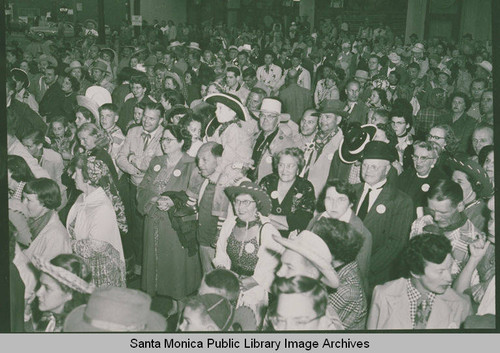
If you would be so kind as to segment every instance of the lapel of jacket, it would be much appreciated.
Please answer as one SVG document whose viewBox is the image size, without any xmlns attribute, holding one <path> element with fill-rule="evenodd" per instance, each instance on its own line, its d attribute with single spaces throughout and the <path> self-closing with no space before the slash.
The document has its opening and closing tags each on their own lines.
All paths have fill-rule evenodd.
<svg viewBox="0 0 500 353">
<path fill-rule="evenodd" d="M 391 324 L 389 328 L 410 329 L 414 328 L 411 322 L 410 313 L 410 305 L 408 297 L 406 290 L 406 279 L 400 279 L 398 284 L 391 293 L 387 293 L 386 297 L 386 301 L 388 306 L 388 313 Z"/>
<path fill-rule="evenodd" d="M 387 212 L 388 206 L 394 196 L 393 190 L 390 185 L 385 184 L 380 193 L 372 206 L 368 212 L 365 218 L 365 221 L 371 217 L 376 216 L 379 214 L 376 209 L 378 205 L 384 205 L 385 207 L 385 211 L 380 214 Z"/>
</svg>

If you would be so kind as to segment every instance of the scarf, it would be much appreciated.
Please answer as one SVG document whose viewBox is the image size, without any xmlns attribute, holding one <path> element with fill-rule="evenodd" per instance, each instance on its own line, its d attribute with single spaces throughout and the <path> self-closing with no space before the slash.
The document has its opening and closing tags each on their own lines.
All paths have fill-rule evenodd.
<svg viewBox="0 0 500 353">
<path fill-rule="evenodd" d="M 43 214 L 44 215 L 37 217 L 39 218 L 29 218 L 28 220 L 28 224 L 30 231 L 32 235 L 32 240 L 36 239 L 36 238 L 39 234 L 46 226 L 50 220 L 54 211 L 50 210 Z"/>
</svg>

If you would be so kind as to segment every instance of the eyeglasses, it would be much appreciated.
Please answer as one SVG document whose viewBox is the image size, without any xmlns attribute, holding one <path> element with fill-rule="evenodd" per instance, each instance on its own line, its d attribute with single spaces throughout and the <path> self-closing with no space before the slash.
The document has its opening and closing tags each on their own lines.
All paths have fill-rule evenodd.
<svg viewBox="0 0 500 353">
<path fill-rule="evenodd" d="M 289 326 L 300 327 L 304 327 L 316 320 L 320 319 L 323 315 L 308 319 L 306 318 L 302 319 L 290 318 L 286 319 L 278 316 L 270 316 L 269 318 L 272 324 L 275 329 L 279 329 L 288 328 Z"/>
<path fill-rule="evenodd" d="M 278 166 L 280 168 L 289 169 L 293 169 L 298 166 L 297 165 L 296 163 L 289 163 L 287 164 L 283 163 L 279 163 Z"/>
<path fill-rule="evenodd" d="M 428 137 L 430 139 L 436 140 L 445 139 L 445 137 L 438 136 L 429 134 Z"/>
<path fill-rule="evenodd" d="M 253 200 L 241 200 L 235 199 L 234 201 L 234 205 L 237 206 L 242 205 L 246 207 L 247 207 L 251 204 L 257 202 Z"/>
<path fill-rule="evenodd" d="M 431 157 L 425 156 L 422 156 L 412 155 L 412 159 L 415 161 L 420 161 L 425 162 L 434 158 Z"/>
</svg>

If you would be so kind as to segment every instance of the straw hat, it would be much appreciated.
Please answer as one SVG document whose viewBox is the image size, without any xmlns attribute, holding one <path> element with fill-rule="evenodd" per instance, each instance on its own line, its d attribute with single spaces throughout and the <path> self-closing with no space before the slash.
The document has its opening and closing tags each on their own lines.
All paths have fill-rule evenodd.
<svg viewBox="0 0 500 353">
<path fill-rule="evenodd" d="M 90 297 L 88 304 L 79 306 L 69 313 L 64 324 L 64 332 L 130 332 L 143 331 L 164 332 L 166 329 L 166 319 L 160 314 L 150 310 L 151 302 L 151 297 L 147 294 L 138 290 L 116 287 L 105 287 L 96 289 Z"/>
<path fill-rule="evenodd" d="M 72 61 L 68 67 L 65 70 L 66 73 L 72 72 L 75 69 L 84 69 L 84 67 L 80 62 L 75 60 L 76 61 Z"/>
<path fill-rule="evenodd" d="M 185 44 L 178 41 L 173 41 L 175 42 L 170 43 L 169 48 L 170 48 L 178 47 L 183 45 Z"/>
<path fill-rule="evenodd" d="M 41 54 L 36 61 L 39 62 L 43 61 L 47 61 L 49 64 L 50 65 L 56 67 L 58 66 L 58 64 L 57 60 L 53 56 L 45 54 Z"/>
<path fill-rule="evenodd" d="M 248 181 L 242 181 L 239 185 L 235 186 L 226 187 L 224 191 L 231 200 L 236 196 L 240 194 L 248 194 L 256 201 L 258 210 L 262 215 L 267 216 L 269 215 L 272 209 L 272 203 L 270 198 L 268 194 L 258 185 L 252 182 Z"/>
<path fill-rule="evenodd" d="M 374 125 L 370 124 L 361 125 L 357 124 L 353 124 L 348 127 L 344 134 L 344 137 L 340 144 L 339 149 L 339 156 L 342 162 L 349 164 L 353 163 L 359 159 L 366 145 L 372 140 L 378 128 Z"/>
<path fill-rule="evenodd" d="M 423 53 L 424 51 L 424 45 L 421 43 L 416 43 L 412 49 L 413 52 L 418 53 Z"/>
<path fill-rule="evenodd" d="M 62 284 L 66 286 L 75 291 L 82 293 L 91 294 L 95 290 L 95 286 L 91 283 L 89 283 L 73 273 L 61 267 L 53 265 L 46 259 L 44 259 L 36 255 L 34 255 L 31 261 L 34 266 L 39 270 L 49 275 Z M 76 255 L 71 255 L 80 258 L 82 263 L 85 263 L 84 259 Z"/>
<path fill-rule="evenodd" d="M 332 288 L 337 288 L 339 284 L 339 279 L 337 274 L 332 265 L 333 257 L 327 245 L 323 239 L 311 231 L 303 230 L 296 238 L 292 239 L 283 238 L 273 234 L 273 239 L 286 248 L 298 253 L 311 262 L 321 273 L 323 275 L 322 280 L 325 284 Z"/>
</svg>

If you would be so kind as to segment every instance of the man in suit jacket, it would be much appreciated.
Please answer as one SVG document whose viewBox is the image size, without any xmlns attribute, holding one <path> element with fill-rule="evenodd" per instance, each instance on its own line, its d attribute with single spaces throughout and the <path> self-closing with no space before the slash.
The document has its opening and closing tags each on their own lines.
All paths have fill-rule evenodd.
<svg viewBox="0 0 500 353">
<path fill-rule="evenodd" d="M 451 288 L 452 279 L 451 270 L 453 262 L 450 242 L 444 235 L 430 234 L 417 235 L 410 242 L 404 257 L 410 272 L 409 278 L 401 278 L 376 287 L 373 294 L 373 300 L 367 323 L 367 329 L 458 329 L 465 319 L 471 312 L 470 302 Z M 429 253 L 433 254 L 432 258 L 427 257 Z"/>
<path fill-rule="evenodd" d="M 362 157 L 361 174 L 362 183 L 355 185 L 356 193 L 358 201 L 354 209 L 368 230 L 372 233 L 373 239 L 370 270 L 368 278 L 370 288 L 392 279 L 394 275 L 394 264 L 401 251 L 408 242 L 411 225 L 415 217 L 415 211 L 411 198 L 391 183 L 387 183 L 387 176 L 390 170 L 394 155 L 389 145 L 379 141 L 372 141 L 367 144 Z"/>
<path fill-rule="evenodd" d="M 364 102 L 360 100 L 359 95 L 360 97 L 361 86 L 359 82 L 355 80 L 352 80 L 347 83 L 345 90 L 347 97 L 346 105 L 344 110 L 348 113 L 348 117 L 346 121 L 351 122 L 358 122 L 361 124 L 366 124 L 368 112 L 368 108 Z"/>
<path fill-rule="evenodd" d="M 298 124 L 304 112 L 308 109 L 313 107 L 312 92 L 308 89 L 302 87 L 298 85 L 297 81 L 299 77 L 299 72 L 294 69 L 290 69 L 287 74 L 287 79 L 288 83 L 287 87 L 282 89 L 279 94 L 279 98 L 283 103 L 284 112 L 290 114 L 291 120 Z"/>
<path fill-rule="evenodd" d="M 130 219 L 129 233 L 133 238 L 130 240 L 133 241 L 136 265 L 134 272 L 140 276 L 140 267 L 142 263 L 142 247 L 143 219 L 137 210 L 137 187 L 142 181 L 153 157 L 163 155 L 160 142 L 163 132 L 163 128 L 160 123 L 163 115 L 163 107 L 158 103 L 148 103 L 145 108 L 142 122 L 142 126 L 133 127 L 129 130 L 124 143 L 118 154 L 116 162 L 117 166 L 124 172 L 124 176 L 127 180 L 129 200 L 123 200 L 128 203 L 128 209 L 133 210 Z"/>
<path fill-rule="evenodd" d="M 280 122 L 288 118 L 287 114 L 281 114 L 281 101 L 271 98 L 264 98 L 260 109 L 259 122 L 260 129 L 256 137 L 253 149 L 252 158 L 254 162 L 255 169 L 249 175 L 250 178 L 259 182 L 263 177 L 273 172 L 273 155 L 289 147 L 296 147 L 296 135 L 292 128 L 288 125 Z"/>
</svg>

